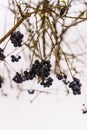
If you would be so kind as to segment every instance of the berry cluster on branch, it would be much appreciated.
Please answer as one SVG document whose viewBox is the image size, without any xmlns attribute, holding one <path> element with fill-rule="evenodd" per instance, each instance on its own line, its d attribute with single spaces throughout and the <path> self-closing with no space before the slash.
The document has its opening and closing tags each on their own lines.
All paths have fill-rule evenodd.
<svg viewBox="0 0 87 130">
<path fill-rule="evenodd" d="M 68 86 L 68 88 L 72 91 L 74 95 L 78 95 L 81 94 L 81 90 L 82 84 L 81 84 L 79 79 L 73 76 L 74 73 L 75 75 L 75 70 L 72 75 L 71 60 L 70 62 L 68 57 L 67 59 L 67 53 L 62 49 L 62 45 L 60 44 L 66 41 L 64 35 L 66 34 L 67 30 L 84 21 L 87 20 L 87 19 L 83 19 L 82 15 L 79 12 L 75 17 L 69 16 L 70 14 L 69 9 L 71 6 L 72 1 L 67 2 L 63 1 L 54 2 L 47 0 L 43 0 L 42 2 L 38 2 L 37 4 L 33 6 L 33 3 L 21 3 L 20 5 L 20 2 L 16 3 L 17 9 L 18 14 L 15 14 L 16 18 L 14 26 L 0 39 L 0 43 L 1 43 L 9 37 L 8 41 L 4 47 L 4 49 L 0 48 L 0 61 L 3 61 L 4 63 L 9 65 L 14 72 L 15 70 L 15 75 L 11 78 L 17 85 L 21 84 L 26 81 L 30 81 L 37 78 L 37 82 L 44 88 L 48 88 L 52 86 L 53 84 L 53 78 L 51 74 L 52 71 L 54 75 L 55 76 L 56 74 L 57 79 L 62 81 L 64 86 Z M 13 63 L 18 63 L 22 56 L 19 55 L 20 52 L 25 51 L 26 47 L 28 50 L 27 56 L 30 61 L 27 61 L 31 64 L 30 68 L 24 70 L 24 71 L 20 68 L 22 72 L 16 71 Z M 11 65 L 5 60 L 6 56 L 5 54 L 4 56 L 4 51 L 7 46 L 9 42 L 10 39 L 10 44 L 13 45 L 14 51 L 8 54 L 9 56 L 10 54 L 10 60 L 13 64 Z M 62 60 L 64 61 L 67 66 L 67 67 L 72 79 L 70 82 L 68 79 L 68 75 L 65 74 L 67 70 L 63 72 L 63 67 L 61 66 Z M 18 28 L 22 23 L 25 19 L 24 25 L 23 23 L 24 28 L 24 32 L 26 29 L 26 37 L 25 35 L 26 41 L 23 42 L 24 34 L 21 33 Z M 30 94 L 34 94 L 35 90 L 33 88 L 28 90 L 29 95 Z M 0 77 L 0 89 L 2 86 L 3 81 Z M 17 54 L 13 53 L 18 49 L 19 52 Z M 55 61 L 51 64 L 51 61 L 53 57 Z M 67 23 L 67 19 L 70 19 L 70 23 Z M 81 12 L 83 15 L 85 11 Z M 16 11 L 14 10 L 10 9 L 14 12 Z M 73 54 L 69 54 L 70 57 Z M 54 66 L 53 71 L 52 69 L 53 65 Z M 30 56 L 30 60 L 28 56 Z M 21 26 L 20 29 L 21 31 Z M 22 30 L 23 32 L 23 27 Z"/>
<path fill-rule="evenodd" d="M 24 35 L 19 32 L 21 31 L 16 31 L 18 32 L 13 32 L 10 37 L 11 43 L 12 43 L 14 47 L 21 47 L 22 46 L 21 42 L 22 44 L 22 40 L 24 36 Z"/>
<path fill-rule="evenodd" d="M 42 86 L 43 84 L 43 87 L 50 87 L 52 85 L 53 79 L 50 77 L 49 77 L 51 69 L 51 65 L 49 60 L 43 60 L 40 62 L 39 60 L 35 60 L 34 64 L 33 62 L 31 69 L 30 67 L 30 70 L 26 70 L 21 74 L 18 73 L 18 71 L 14 77 L 13 76 L 13 81 L 15 81 L 17 83 L 21 83 L 27 80 L 32 80 L 36 77 L 39 77 L 37 78 L 41 81 L 39 81 Z"/>
</svg>

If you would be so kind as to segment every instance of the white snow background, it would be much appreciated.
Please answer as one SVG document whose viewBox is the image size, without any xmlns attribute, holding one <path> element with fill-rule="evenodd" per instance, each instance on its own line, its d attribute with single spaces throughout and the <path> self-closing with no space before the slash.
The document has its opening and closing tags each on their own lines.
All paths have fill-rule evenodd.
<svg viewBox="0 0 87 130">
<path fill-rule="evenodd" d="M 5 96 L 0 95 L 0 130 L 87 130 L 87 114 L 82 114 L 82 110 L 81 112 L 83 102 L 84 103 L 87 103 L 86 98 L 87 100 L 86 95 L 85 93 L 80 96 L 74 96 L 71 94 L 70 94 L 67 96 L 62 92 L 55 93 L 57 92 L 55 92 L 49 95 L 45 94 L 41 94 L 33 101 L 35 102 L 30 103 L 30 99 L 28 97 L 28 93 L 23 93 L 18 100 L 15 96 L 13 96 L 15 92 L 9 91 L 11 90 L 6 90 L 11 93 L 8 97 L 3 97 Z M 6 29 L 6 27 L 8 28 L 11 26 L 12 18 L 6 12 L 6 10 L 2 10 L 5 8 L 1 5 L 7 5 L 6 0 L 0 0 L 0 37 L 4 36 L 2 35 L 9 29 Z M 6 17 L 8 20 L 6 24 L 5 21 Z M 6 25 L 4 28 L 5 23 Z M 56 83 L 53 84 L 57 85 Z M 59 94 L 59 96 L 56 95 Z"/>
</svg>

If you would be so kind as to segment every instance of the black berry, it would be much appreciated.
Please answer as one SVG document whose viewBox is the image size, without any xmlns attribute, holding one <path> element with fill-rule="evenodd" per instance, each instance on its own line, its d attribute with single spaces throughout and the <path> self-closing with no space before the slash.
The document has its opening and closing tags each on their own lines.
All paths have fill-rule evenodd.
<svg viewBox="0 0 87 130">
<path fill-rule="evenodd" d="M 62 74 L 58 74 L 56 75 L 58 80 L 62 80 L 63 79 L 63 75 Z"/>
<path fill-rule="evenodd" d="M 34 94 L 35 90 L 31 89 L 29 90 L 28 91 L 29 94 Z"/>
</svg>

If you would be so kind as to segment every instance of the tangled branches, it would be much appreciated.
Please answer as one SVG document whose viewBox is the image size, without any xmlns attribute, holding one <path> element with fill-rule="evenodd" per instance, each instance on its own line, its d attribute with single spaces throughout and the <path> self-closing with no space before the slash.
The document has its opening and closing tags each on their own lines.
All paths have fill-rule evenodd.
<svg viewBox="0 0 87 130">
<path fill-rule="evenodd" d="M 69 42 L 64 39 L 66 39 L 65 37 L 69 30 L 71 31 L 73 27 L 74 28 L 75 28 L 87 20 L 86 14 L 87 14 L 86 6 L 87 4 L 86 2 L 81 3 L 85 9 L 81 10 L 75 10 L 73 9 L 76 4 L 74 0 L 62 1 L 59 0 L 55 1 L 44 0 L 36 3 L 29 1 L 29 3 L 25 2 L 21 2 L 16 0 L 12 0 L 12 1 L 9 0 L 8 3 L 9 7 L 8 7 L 11 12 L 14 16 L 15 18 L 13 27 L 0 38 L 0 43 L 2 46 L 0 49 L 0 57 L 1 65 L 3 61 L 5 67 L 7 68 L 6 72 L 8 72 L 9 78 L 12 84 L 13 87 L 16 82 L 18 90 L 22 91 L 23 93 L 24 88 L 19 85 L 24 83 L 25 82 L 31 82 L 27 80 L 32 80 L 36 79 L 38 84 L 43 85 L 44 88 L 48 88 L 52 86 L 53 80 L 55 76 L 57 81 L 57 79 L 62 80 L 65 87 L 68 91 L 72 90 L 74 95 L 79 94 L 81 94 L 81 89 L 82 85 L 80 81 L 76 75 L 77 74 L 78 74 L 77 68 L 73 66 L 73 60 L 78 57 L 74 53 L 73 55 L 71 48 L 68 46 L 72 46 Z M 27 90 L 29 94 L 34 94 L 35 91 L 42 92 L 44 91 L 31 87 L 27 87 L 26 92 Z M 29 63 L 25 70 L 22 67 L 22 65 L 25 62 Z M 13 51 L 9 51 L 5 54 L 6 47 Z M 20 69 L 19 70 L 14 66 L 18 66 L 16 65 L 17 63 Z M 27 58 L 23 59 L 25 54 Z M 65 48 L 69 48 L 67 52 Z M 53 78 L 48 76 L 53 75 Z M 0 84 L 2 84 L 2 82 L 0 79 Z M 11 73 L 15 75 L 15 76 L 11 75 Z M 0 85 L 2 88 L 3 89 L 2 85 Z M 10 61 L 9 57 L 11 57 Z M 22 61 L 22 63 L 19 63 Z M 14 63 L 15 65 L 12 64 Z M 4 80 L 4 75 L 3 78 Z"/>
</svg>

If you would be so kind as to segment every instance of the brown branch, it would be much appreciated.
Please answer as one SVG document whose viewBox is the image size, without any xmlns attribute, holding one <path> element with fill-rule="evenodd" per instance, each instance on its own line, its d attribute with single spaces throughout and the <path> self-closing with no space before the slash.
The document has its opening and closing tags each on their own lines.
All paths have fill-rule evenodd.
<svg viewBox="0 0 87 130">
<path fill-rule="evenodd" d="M 17 26 L 18 28 L 22 22 L 26 19 L 31 16 L 31 14 L 35 13 L 33 12 L 26 14 L 21 18 L 20 18 L 14 26 L 0 39 L 0 44 L 10 35 L 11 35 L 12 32 L 16 30 Z"/>
</svg>

